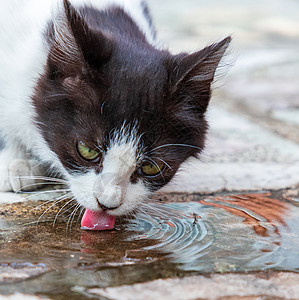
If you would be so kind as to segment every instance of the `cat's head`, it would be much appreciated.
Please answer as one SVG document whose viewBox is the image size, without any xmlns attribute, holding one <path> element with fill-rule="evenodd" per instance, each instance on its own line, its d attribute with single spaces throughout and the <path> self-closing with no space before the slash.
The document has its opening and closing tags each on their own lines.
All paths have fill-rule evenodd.
<svg viewBox="0 0 299 300">
<path fill-rule="evenodd" d="M 205 114 L 211 96 L 211 84 L 214 79 L 215 71 L 230 41 L 229 37 L 200 51 L 190 54 L 171 55 L 168 51 L 157 49 L 146 41 L 145 37 L 129 16 L 118 7 L 102 12 L 86 7 L 77 11 L 65 0 L 65 11 L 55 23 L 49 25 L 47 36 L 49 47 L 49 55 L 45 71 L 39 81 L 33 99 L 37 115 L 36 120 L 49 149 L 47 156 L 60 162 L 55 165 L 61 165 L 61 171 L 69 182 L 70 189 L 79 203 L 92 210 L 106 209 L 109 214 L 116 215 L 126 214 L 145 202 L 152 193 L 169 182 L 183 162 L 191 156 L 197 156 L 203 148 L 207 129 Z"/>
</svg>

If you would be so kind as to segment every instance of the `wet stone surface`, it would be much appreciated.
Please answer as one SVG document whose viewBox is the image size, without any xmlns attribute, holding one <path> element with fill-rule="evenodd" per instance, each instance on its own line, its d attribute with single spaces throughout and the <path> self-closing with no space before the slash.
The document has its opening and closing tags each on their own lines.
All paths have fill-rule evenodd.
<svg viewBox="0 0 299 300">
<path fill-rule="evenodd" d="M 299 198 L 297 190 L 243 194 L 231 194 L 204 197 L 197 194 L 165 194 L 160 197 L 151 212 L 139 213 L 136 218 L 117 220 L 115 230 L 102 232 L 83 231 L 77 223 L 79 215 L 69 217 L 68 207 L 61 203 L 44 213 L 53 204 L 43 205 L 36 201 L 0 206 L 1 223 L 0 262 L 0 294 L 11 294 L 18 292 L 35 295 L 47 296 L 53 299 L 65 299 L 70 296 L 74 299 L 94 295 L 94 289 L 124 285 L 164 278 L 189 276 L 196 274 L 266 271 L 288 271 L 299 272 L 299 233 L 297 224 L 299 215 Z M 59 216 L 55 221 L 55 216 L 59 212 Z"/>
</svg>

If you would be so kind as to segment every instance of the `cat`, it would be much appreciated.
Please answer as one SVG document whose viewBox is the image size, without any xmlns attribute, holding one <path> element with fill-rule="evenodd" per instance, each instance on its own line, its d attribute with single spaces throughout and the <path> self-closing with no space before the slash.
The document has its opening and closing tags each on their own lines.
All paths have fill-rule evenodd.
<svg viewBox="0 0 299 300">
<path fill-rule="evenodd" d="M 137 209 L 142 203 L 146 203 L 153 193 L 171 181 L 182 163 L 190 157 L 197 157 L 204 147 L 208 125 L 205 116 L 211 95 L 211 87 L 217 67 L 231 41 L 230 37 L 191 54 L 183 53 L 174 55 L 158 46 L 155 29 L 146 3 L 141 0 L 70 0 L 11 0 L 1 3 L 0 22 L 0 133 L 4 141 L 4 146 L 0 153 L 0 191 L 34 190 L 51 174 L 57 176 L 59 182 L 66 182 L 73 196 L 80 205 L 92 211 L 106 211 L 109 215 L 118 216 L 127 214 Z"/>
</svg>

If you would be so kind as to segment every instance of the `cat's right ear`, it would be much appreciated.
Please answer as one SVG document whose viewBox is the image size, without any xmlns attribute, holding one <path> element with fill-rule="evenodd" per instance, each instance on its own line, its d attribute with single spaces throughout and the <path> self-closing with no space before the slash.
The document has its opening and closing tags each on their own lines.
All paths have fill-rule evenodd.
<svg viewBox="0 0 299 300">
<path fill-rule="evenodd" d="M 64 65 L 64 70 L 76 70 L 76 71 L 84 65 L 88 66 L 90 68 L 98 70 L 104 62 L 105 62 L 110 58 L 113 48 L 113 42 L 99 30 L 96 31 L 90 28 L 83 15 L 80 14 L 71 4 L 68 0 L 64 0 L 63 3 L 64 12 L 59 15 L 53 23 L 52 33 L 50 37 L 52 46 L 50 52 L 50 56 L 54 62 Z"/>
<path fill-rule="evenodd" d="M 231 37 L 227 37 L 221 41 L 194 53 L 190 54 L 183 53 L 175 56 L 172 63 L 170 79 L 171 93 L 174 98 L 180 100 L 182 97 L 184 100 L 189 99 L 187 104 L 192 106 L 199 111 L 205 112 L 209 102 L 211 93 L 211 85 L 214 80 L 216 70 L 223 56 L 231 41 Z"/>
<path fill-rule="evenodd" d="M 113 48 L 113 43 L 111 39 L 107 37 L 104 33 L 99 30 L 95 31 L 90 28 L 87 23 L 84 19 L 84 17 L 80 15 L 78 11 L 72 6 L 68 0 L 64 0 L 64 6 L 67 19 L 69 25 L 73 36 L 83 56 L 85 61 L 92 67 L 96 68 L 100 65 L 105 61 L 110 58 Z"/>
</svg>

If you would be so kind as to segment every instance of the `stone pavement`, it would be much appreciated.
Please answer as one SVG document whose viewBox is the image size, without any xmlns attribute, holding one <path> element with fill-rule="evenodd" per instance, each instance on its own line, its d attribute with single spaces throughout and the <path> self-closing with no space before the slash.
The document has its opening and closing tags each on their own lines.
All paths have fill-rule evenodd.
<svg viewBox="0 0 299 300">
<path fill-rule="evenodd" d="M 165 1 L 161 2 L 153 0 L 151 4 L 160 37 L 170 45 L 173 51 L 193 51 L 231 34 L 233 41 L 220 73 L 227 71 L 226 75 L 217 82 L 208 115 L 210 122 L 210 131 L 207 148 L 200 161 L 192 160 L 186 171 L 181 173 L 173 183 L 165 189 L 166 191 L 210 193 L 224 191 L 241 191 L 288 188 L 299 184 L 299 50 L 299 23 L 297 15 L 299 4 L 295 1 L 228 1 Z"/>
<path fill-rule="evenodd" d="M 222 1 L 218 0 L 203 1 L 195 0 L 176 1 L 170 0 L 150 0 L 150 6 L 158 31 L 158 38 L 169 46 L 173 52 L 197 50 L 228 35 L 232 35 L 233 39 L 229 54 L 220 73 L 228 73 L 216 81 L 214 95 L 208 115 L 210 123 L 210 130 L 207 147 L 200 160 L 190 160 L 171 185 L 165 188 L 164 192 L 185 192 L 209 194 L 226 192 L 279 190 L 284 189 L 289 190 L 291 194 L 298 195 L 299 181 L 299 23 L 299 2 L 294 0 L 245 0 L 241 1 L 233 0 Z M 120 287 L 89 290 L 92 294 L 111 299 L 154 299 L 184 299 L 299 299 L 298 282 L 298 274 L 275 272 L 269 275 L 257 274 L 220 274 L 161 280 Z M 24 200 L 18 195 L 0 194 L 0 202 Z M 17 296 L 5 299 L 21 299 Z"/>
<path fill-rule="evenodd" d="M 237 300 L 242 299 L 246 300 L 269 299 L 275 300 L 286 299 L 298 299 L 299 291 L 299 274 L 277 273 L 276 274 L 264 276 L 262 274 L 252 275 L 248 275 L 230 274 L 226 275 L 214 274 L 209 277 L 203 276 L 192 276 L 181 279 L 175 278 L 163 280 L 159 279 L 148 283 L 102 289 L 90 289 L 90 293 L 103 296 L 109 299 L 130 300 L 154 300 L 158 299 L 169 300 L 214 299 L 224 299 Z M 256 296 L 261 294 L 262 297 Z"/>
</svg>

